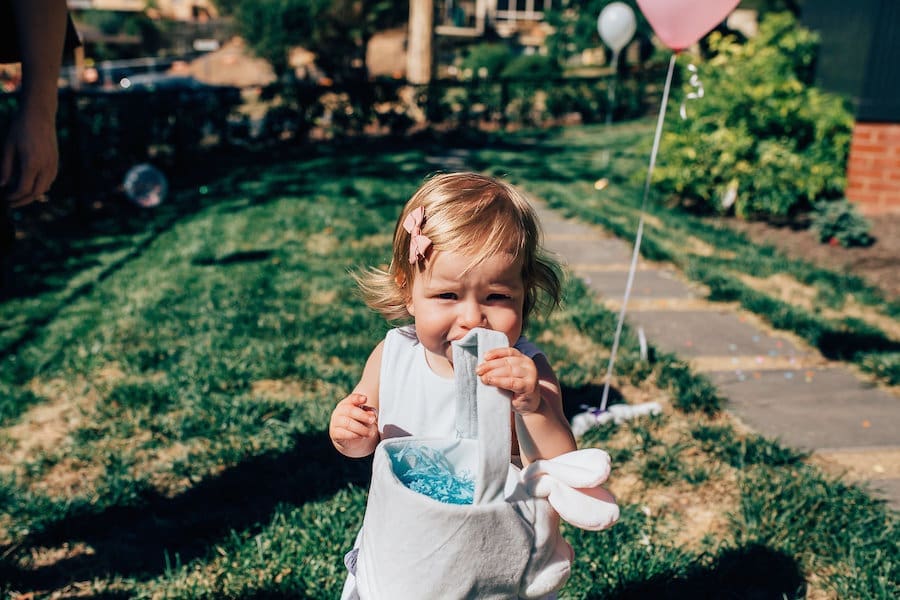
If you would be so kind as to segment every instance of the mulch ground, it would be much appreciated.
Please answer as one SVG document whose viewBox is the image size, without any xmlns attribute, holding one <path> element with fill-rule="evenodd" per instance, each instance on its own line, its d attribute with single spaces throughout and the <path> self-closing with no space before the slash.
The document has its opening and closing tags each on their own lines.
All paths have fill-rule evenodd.
<svg viewBox="0 0 900 600">
<path fill-rule="evenodd" d="M 882 290 L 888 300 L 900 300 L 900 213 L 866 216 L 872 223 L 872 234 L 876 240 L 871 246 L 862 248 L 847 248 L 821 243 L 812 229 L 787 225 L 779 226 L 758 222 L 746 222 L 735 219 L 725 220 L 728 226 L 744 233 L 755 243 L 772 245 L 792 258 L 803 259 L 822 267 L 859 276 L 872 285 Z"/>
</svg>

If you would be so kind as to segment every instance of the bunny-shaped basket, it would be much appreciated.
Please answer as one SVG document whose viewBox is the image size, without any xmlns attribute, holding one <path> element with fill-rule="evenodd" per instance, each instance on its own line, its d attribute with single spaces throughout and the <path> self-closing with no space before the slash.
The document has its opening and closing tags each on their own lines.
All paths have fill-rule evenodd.
<svg viewBox="0 0 900 600">
<path fill-rule="evenodd" d="M 559 516 L 579 527 L 596 530 L 611 526 L 618 519 L 618 508 L 610 494 L 599 487 L 609 474 L 609 456 L 600 449 L 577 450 L 551 460 L 538 460 L 521 471 L 510 463 L 510 408 L 508 396 L 495 387 L 484 385 L 474 372 L 488 350 L 509 344 L 504 333 L 478 328 L 453 345 L 454 369 L 458 396 L 456 414 L 458 439 L 393 438 L 382 441 L 375 450 L 372 478 L 356 562 L 357 589 L 361 599 L 434 598 L 476 598 L 481 599 L 540 598 L 561 588 L 569 576 L 573 552 L 559 532 Z M 415 446 L 442 453 L 457 471 L 476 475 L 473 504 L 447 504 L 407 488 L 399 479 L 391 456 Z"/>
</svg>

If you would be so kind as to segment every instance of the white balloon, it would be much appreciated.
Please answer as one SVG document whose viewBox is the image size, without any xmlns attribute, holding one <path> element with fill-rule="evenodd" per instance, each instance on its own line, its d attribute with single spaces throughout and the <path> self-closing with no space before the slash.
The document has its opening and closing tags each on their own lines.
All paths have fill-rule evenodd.
<svg viewBox="0 0 900 600">
<path fill-rule="evenodd" d="M 597 24 L 598 33 L 605 44 L 616 53 L 626 46 L 635 34 L 636 28 L 636 21 L 634 12 L 628 5 L 621 2 L 612 2 L 603 9 L 598 17 Z"/>
</svg>

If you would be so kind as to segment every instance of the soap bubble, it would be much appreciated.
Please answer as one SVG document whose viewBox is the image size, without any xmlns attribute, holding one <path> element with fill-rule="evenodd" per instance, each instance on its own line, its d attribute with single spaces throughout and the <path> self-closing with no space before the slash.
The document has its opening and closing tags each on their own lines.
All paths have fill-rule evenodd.
<svg viewBox="0 0 900 600">
<path fill-rule="evenodd" d="M 166 196 L 168 185 L 165 175 L 152 165 L 144 163 L 132 167 L 126 174 L 123 184 L 124 191 L 130 201 L 144 208 L 154 207 L 160 204 Z"/>
</svg>

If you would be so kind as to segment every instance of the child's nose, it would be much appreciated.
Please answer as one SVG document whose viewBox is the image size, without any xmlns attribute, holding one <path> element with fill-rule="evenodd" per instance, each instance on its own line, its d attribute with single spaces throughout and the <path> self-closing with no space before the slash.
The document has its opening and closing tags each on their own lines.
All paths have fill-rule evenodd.
<svg viewBox="0 0 900 600">
<path fill-rule="evenodd" d="M 472 328 L 484 325 L 486 320 L 481 306 L 478 302 L 472 301 L 468 301 L 460 303 L 460 312 L 459 316 L 460 324 L 466 328 Z"/>
</svg>

